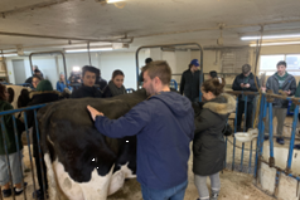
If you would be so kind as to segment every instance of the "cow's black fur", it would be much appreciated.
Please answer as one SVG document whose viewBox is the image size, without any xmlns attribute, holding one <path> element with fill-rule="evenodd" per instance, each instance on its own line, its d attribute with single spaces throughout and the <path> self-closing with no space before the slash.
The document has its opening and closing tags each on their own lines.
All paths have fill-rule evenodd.
<svg viewBox="0 0 300 200">
<path fill-rule="evenodd" d="M 136 137 L 128 137 L 121 139 L 113 139 L 106 137 L 98 132 L 95 128 L 89 113 L 86 108 L 88 104 L 105 114 L 104 115 L 111 119 L 116 119 L 128 112 L 134 106 L 147 98 L 145 90 L 140 90 L 130 94 L 122 95 L 107 99 L 98 98 L 68 99 L 51 104 L 39 110 L 38 115 L 40 125 L 42 146 L 45 153 L 49 153 L 52 162 L 57 158 L 62 163 L 72 179 L 78 182 L 88 182 L 91 178 L 91 172 L 98 166 L 98 174 L 102 176 L 106 175 L 114 163 L 116 171 L 120 165 L 129 162 L 129 167 L 135 171 L 136 167 Z M 53 142 L 54 146 L 50 143 Z M 47 137 L 51 139 L 49 141 Z"/>
</svg>

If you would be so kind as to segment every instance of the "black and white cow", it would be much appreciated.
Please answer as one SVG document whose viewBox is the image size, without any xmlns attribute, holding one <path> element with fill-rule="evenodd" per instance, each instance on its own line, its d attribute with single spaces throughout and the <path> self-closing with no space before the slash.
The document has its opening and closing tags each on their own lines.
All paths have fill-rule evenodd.
<svg viewBox="0 0 300 200">
<path fill-rule="evenodd" d="M 89 105 L 104 113 L 108 117 L 112 119 L 116 119 L 122 116 L 126 113 L 134 106 L 147 98 L 145 90 L 140 90 L 130 94 L 121 95 L 113 98 L 105 99 L 86 98 L 80 99 L 69 99 L 50 104 L 39 110 L 38 115 L 41 133 L 42 146 L 45 154 L 44 158 L 47 168 L 49 188 L 49 195 L 51 200 L 58 199 L 87 200 L 104 200 L 123 186 L 125 178 L 131 178 L 135 177 L 136 165 L 136 136 L 120 139 L 111 139 L 99 133 L 95 128 L 89 113 L 86 108 Z"/>
</svg>

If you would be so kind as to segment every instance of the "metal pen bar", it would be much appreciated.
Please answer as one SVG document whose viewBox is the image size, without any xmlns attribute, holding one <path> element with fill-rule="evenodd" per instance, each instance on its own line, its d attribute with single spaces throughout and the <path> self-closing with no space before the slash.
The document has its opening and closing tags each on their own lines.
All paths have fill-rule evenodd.
<svg viewBox="0 0 300 200">
<path fill-rule="evenodd" d="M 25 200 L 27 199 L 26 194 L 25 186 L 24 181 L 24 177 L 22 163 L 22 152 L 20 151 L 19 142 L 19 135 L 17 126 L 15 117 L 16 116 L 12 115 L 13 123 L 15 138 L 16 145 L 18 154 L 20 167 L 20 171 L 22 176 L 22 182 L 23 192 L 24 198 Z"/>
<path fill-rule="evenodd" d="M 62 55 L 64 68 L 65 79 L 67 82 L 68 78 L 67 80 L 67 75 L 68 71 L 67 73 L 66 61 L 65 56 L 63 51 L 61 51 L 55 50 L 57 51 L 41 52 L 34 52 L 29 55 L 29 59 L 31 68 L 32 75 L 33 73 L 33 68 L 32 57 L 35 55 L 45 55 L 54 54 L 58 54 Z"/>
<path fill-rule="evenodd" d="M 243 131 L 246 132 L 247 126 L 246 128 L 247 123 L 246 125 L 247 117 L 247 104 L 248 96 L 246 95 L 241 96 L 244 97 L 245 97 L 244 104 L 244 126 Z M 245 144 L 243 141 L 242 146 L 241 158 L 241 162 L 240 167 L 242 173 L 243 170 L 243 164 L 244 152 Z"/>
<path fill-rule="evenodd" d="M 270 159 L 273 158 L 274 160 L 274 151 L 273 136 L 273 116 L 272 107 L 272 103 L 268 103 L 269 119 L 269 136 L 270 148 L 269 146 L 270 150 Z"/>
<path fill-rule="evenodd" d="M 184 43 L 180 44 L 173 44 L 155 45 L 143 46 L 139 47 L 136 51 L 136 67 L 137 83 L 137 87 L 138 89 L 140 84 L 139 77 L 139 54 L 140 50 L 148 48 L 168 48 L 176 46 L 188 46 L 193 45 L 197 46 L 200 52 L 200 65 L 202 68 L 200 75 L 200 86 L 199 90 L 200 90 L 199 95 L 199 101 L 201 102 L 202 97 L 202 93 L 200 89 L 201 87 L 203 82 L 203 49 L 201 45 L 197 43 Z"/>
<path fill-rule="evenodd" d="M 238 132 L 237 131 L 237 119 L 238 107 L 239 101 L 237 96 L 236 107 L 235 117 L 234 126 L 234 133 Z M 234 170 L 235 164 L 235 149 L 236 143 L 236 139 L 234 136 L 233 146 L 233 150 L 232 165 L 232 170 Z"/>
<path fill-rule="evenodd" d="M 266 117 L 267 106 L 266 97 L 264 94 L 262 98 L 263 103 L 263 107 L 262 122 L 262 130 L 261 139 L 260 137 L 261 142 L 260 155 L 258 156 L 262 156 L 263 150 L 264 138 L 265 124 L 263 119 Z"/>
<path fill-rule="evenodd" d="M 248 173 L 251 174 L 251 170 L 252 166 L 251 163 L 252 165 L 252 153 L 253 145 L 253 141 L 251 141 L 250 148 L 249 162 L 248 169 Z"/>
<path fill-rule="evenodd" d="M 42 186 L 44 193 L 44 198 L 47 199 L 46 190 L 45 178 L 44 173 L 45 173 L 43 167 L 43 156 L 42 151 L 40 146 L 40 142 L 39 129 L 37 118 L 37 112 L 35 108 L 34 111 L 34 118 L 36 131 L 37 143 L 39 155 L 38 159 L 39 157 L 40 168 L 42 177 L 42 181 L 43 185 Z"/>
<path fill-rule="evenodd" d="M 13 181 L 11 169 L 9 158 L 8 147 L 6 143 L 7 140 L 6 139 L 7 134 L 5 125 L 3 117 L 0 118 L 1 122 L 2 138 L 3 140 L 5 153 L 6 159 L 7 164 L 9 173 L 10 181 L 11 185 L 10 183 L 10 187 L 13 195 L 13 200 L 15 200 L 15 196 L 14 189 L 13 184 L 12 186 Z"/>
<path fill-rule="evenodd" d="M 17 109 L 9 110 L 0 112 L 0 116 L 11 114 L 17 113 L 20 112 L 27 111 L 35 109 L 38 109 L 43 107 L 47 105 L 48 104 L 39 104 L 41 105 L 37 105 L 29 107 Z"/>
<path fill-rule="evenodd" d="M 31 150 L 30 145 L 30 139 L 28 125 L 27 115 L 25 111 L 24 113 L 24 121 L 26 133 L 26 137 L 27 141 L 28 149 L 29 154 L 30 162 L 31 169 L 34 169 L 34 167 L 33 163 Z M 36 187 L 35 180 L 34 170 L 32 170 L 32 177 L 34 192 L 36 191 Z"/>
<path fill-rule="evenodd" d="M 295 140 L 295 136 L 296 132 L 297 124 L 299 109 L 299 105 L 296 105 L 296 107 L 294 111 L 293 123 L 292 132 L 289 148 L 289 152 L 287 165 L 287 169 L 286 169 L 288 173 L 291 170 L 293 154 Z"/>
<path fill-rule="evenodd" d="M 259 155 L 259 148 L 261 148 L 261 140 L 260 140 L 262 133 L 263 135 L 262 128 L 262 117 L 263 111 L 262 113 L 263 109 L 263 103 L 262 99 L 263 100 L 262 96 L 260 97 L 261 99 L 260 110 L 261 112 L 259 114 L 259 118 L 258 131 L 259 129 L 258 136 L 256 146 L 255 164 L 254 169 L 254 174 L 253 174 L 256 179 L 257 177 L 257 170 Z"/>
</svg>

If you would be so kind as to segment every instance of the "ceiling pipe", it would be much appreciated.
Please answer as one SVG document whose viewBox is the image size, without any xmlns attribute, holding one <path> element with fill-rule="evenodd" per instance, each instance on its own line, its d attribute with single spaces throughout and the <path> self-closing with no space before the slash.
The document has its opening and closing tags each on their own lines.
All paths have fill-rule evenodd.
<svg viewBox="0 0 300 200">
<path fill-rule="evenodd" d="M 103 40 L 91 38 L 79 38 L 73 37 L 55 36 L 31 34 L 17 33 L 10 32 L 6 32 L 0 31 L 0 35 L 12 36 L 23 37 L 39 38 L 44 39 L 52 39 L 63 40 L 67 40 L 68 42 L 74 40 L 81 41 L 98 42 L 102 42 L 119 43 L 124 43 L 128 44 L 132 43 L 134 39 L 133 37 L 129 38 L 125 35 L 125 37 L 123 38 L 112 40 Z"/>
</svg>

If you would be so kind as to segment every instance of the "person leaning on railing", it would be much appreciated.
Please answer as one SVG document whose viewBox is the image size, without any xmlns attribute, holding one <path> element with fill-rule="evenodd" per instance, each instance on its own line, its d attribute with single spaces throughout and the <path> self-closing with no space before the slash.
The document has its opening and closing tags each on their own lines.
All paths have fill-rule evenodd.
<svg viewBox="0 0 300 200">
<path fill-rule="evenodd" d="M 18 144 L 16 143 L 14 130 L 12 116 L 10 115 L 3 115 L 3 119 L 6 130 L 5 138 L 5 142 L 7 146 L 9 162 L 12 175 L 12 183 L 10 183 L 9 171 L 7 161 L 5 156 L 6 152 L 4 146 L 3 137 L 3 133 L 0 129 L 0 185 L 2 189 L 2 193 L 4 197 L 8 197 L 12 195 L 12 191 L 9 184 L 14 184 L 14 191 L 15 195 L 20 195 L 23 191 L 22 178 L 23 180 L 22 173 L 22 163 L 19 158 L 24 156 L 22 154 L 23 146 L 21 140 L 21 134 L 24 129 L 24 124 L 20 120 L 16 119 L 17 128 L 18 132 Z M 9 93 L 4 85 L 0 84 L 0 112 L 13 109 L 12 104 L 8 103 Z M 17 147 L 17 146 L 19 147 L 19 152 Z M 28 183 L 23 183 L 26 185 Z"/>
<path fill-rule="evenodd" d="M 296 88 L 296 82 L 294 77 L 286 71 L 286 62 L 284 61 L 280 61 L 277 65 L 277 71 L 275 74 L 268 78 L 266 85 L 266 91 L 270 90 L 275 94 L 281 94 L 283 93 L 288 96 L 292 96 L 295 94 Z M 277 135 L 276 142 L 282 145 L 284 144 L 284 139 L 282 138 L 284 123 L 287 114 L 288 100 L 276 98 L 272 104 L 272 108 L 273 112 L 272 120 L 275 116 L 277 119 L 277 129 L 276 131 Z M 273 122 L 269 122 L 268 111 L 267 113 L 265 131 L 265 133 L 269 134 L 269 123 Z M 266 141 L 268 137 L 269 136 L 265 136 Z"/>
</svg>

